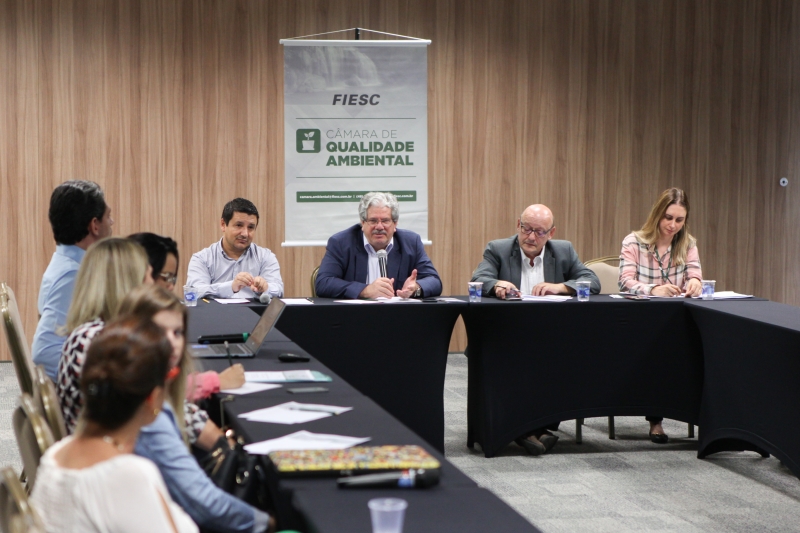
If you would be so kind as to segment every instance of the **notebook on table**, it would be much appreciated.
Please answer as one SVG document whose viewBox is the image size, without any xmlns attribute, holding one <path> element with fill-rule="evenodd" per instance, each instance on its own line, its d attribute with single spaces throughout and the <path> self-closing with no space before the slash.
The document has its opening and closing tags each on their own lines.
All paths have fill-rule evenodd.
<svg viewBox="0 0 800 533">
<path fill-rule="evenodd" d="M 268 334 L 274 327 L 285 308 L 285 303 L 278 298 L 273 298 L 248 337 L 246 343 L 236 343 L 228 345 L 231 357 L 241 358 L 254 356 Z M 188 351 L 195 358 L 225 358 L 229 355 L 224 344 L 189 344 Z"/>
<path fill-rule="evenodd" d="M 437 470 L 441 467 L 440 462 L 418 445 L 388 445 L 375 447 L 359 446 L 336 450 L 289 450 L 272 452 L 268 454 L 273 465 L 278 474 L 283 477 L 326 476 L 336 476 L 385 472 L 399 470 L 416 469 Z"/>
</svg>

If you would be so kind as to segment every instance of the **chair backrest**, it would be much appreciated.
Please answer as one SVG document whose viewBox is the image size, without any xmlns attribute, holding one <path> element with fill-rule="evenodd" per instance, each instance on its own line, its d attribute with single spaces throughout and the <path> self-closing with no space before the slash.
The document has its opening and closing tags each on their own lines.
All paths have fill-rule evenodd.
<svg viewBox="0 0 800 533">
<path fill-rule="evenodd" d="M 19 478 L 11 467 L 0 468 L 0 533 L 21 533 L 44 532 L 44 528 L 39 517 L 29 503 L 27 495 L 20 482 Z"/>
<path fill-rule="evenodd" d="M 46 374 L 43 366 L 39 365 L 35 367 L 34 400 L 37 407 L 43 415 L 52 433 L 54 440 L 58 441 L 67 436 L 66 426 L 54 384 Z"/>
<path fill-rule="evenodd" d="M 319 266 L 317 266 L 312 272 L 310 280 L 311 289 L 311 293 L 312 297 L 317 297 L 315 286 L 316 281 L 319 270 Z"/>
<path fill-rule="evenodd" d="M 619 287 L 618 283 L 619 277 L 619 269 L 618 265 L 619 261 L 619 256 L 608 256 L 590 260 L 584 264 L 596 273 L 600 281 L 601 287 L 600 294 L 615 294 L 619 292 Z"/>
<path fill-rule="evenodd" d="M 6 283 L 2 282 L 0 286 L 0 312 L 2 316 L 3 327 L 11 354 L 21 391 L 28 394 L 33 395 L 33 365 L 29 346 L 23 328 L 16 300 L 13 291 Z"/>
<path fill-rule="evenodd" d="M 40 460 L 45 451 L 55 442 L 51 430 L 38 409 L 31 395 L 24 393 L 20 396 L 19 405 L 15 410 L 12 417 L 12 423 L 27 479 L 26 489 L 30 493 L 33 489 Z"/>
</svg>

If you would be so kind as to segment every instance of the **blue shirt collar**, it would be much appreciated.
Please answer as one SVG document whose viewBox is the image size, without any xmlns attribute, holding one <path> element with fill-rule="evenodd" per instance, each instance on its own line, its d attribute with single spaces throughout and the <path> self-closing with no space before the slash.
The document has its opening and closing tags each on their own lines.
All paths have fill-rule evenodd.
<svg viewBox="0 0 800 533">
<path fill-rule="evenodd" d="M 80 264 L 86 252 L 85 250 L 76 245 L 57 244 L 56 249 L 56 253 L 71 259 L 77 263 Z"/>
</svg>

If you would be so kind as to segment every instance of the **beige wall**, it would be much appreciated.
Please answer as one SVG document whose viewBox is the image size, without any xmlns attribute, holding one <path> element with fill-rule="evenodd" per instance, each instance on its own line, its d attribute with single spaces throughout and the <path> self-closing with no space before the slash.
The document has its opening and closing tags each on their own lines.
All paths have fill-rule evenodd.
<svg viewBox="0 0 800 533">
<path fill-rule="evenodd" d="M 800 173 L 800 6 L 789 0 L 694 1 L 436 0 L 349 1 L 60 1 L 0 0 L 0 226 L 5 243 L 0 259 L 0 277 L 16 289 L 29 340 L 35 328 L 37 287 L 55 247 L 47 220 L 49 193 L 62 180 L 85 177 L 101 183 L 113 209 L 117 235 L 149 230 L 177 238 L 183 254 L 181 284 L 189 254 L 217 239 L 221 205 L 236 194 L 251 198 L 263 213 L 256 241 L 277 252 L 289 296 L 309 295 L 308 276 L 323 254 L 323 248 L 280 248 L 283 232 L 282 51 L 278 39 L 358 26 L 433 40 L 429 50 L 430 254 L 442 277 L 446 294 L 461 294 L 488 240 L 512 234 L 516 215 L 529 203 L 546 202 L 556 214 L 557 237 L 571 240 L 583 259 L 618 253 L 622 237 L 641 224 L 658 192 L 671 185 L 686 188 L 692 202 L 690 229 L 698 238 L 705 276 L 716 279 L 720 289 L 733 289 L 796 305 L 800 304 Z M 452 348 L 462 348 L 466 339 L 459 325 Z M 777 184 L 783 175 L 791 181 L 786 189 Z"/>
</svg>

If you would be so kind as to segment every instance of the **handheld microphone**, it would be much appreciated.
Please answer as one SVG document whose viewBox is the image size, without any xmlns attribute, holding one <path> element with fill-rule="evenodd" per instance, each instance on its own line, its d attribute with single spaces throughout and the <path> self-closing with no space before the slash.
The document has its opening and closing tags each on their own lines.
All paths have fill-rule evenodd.
<svg viewBox="0 0 800 533">
<path fill-rule="evenodd" d="M 271 297 L 268 292 L 263 292 L 258 298 L 260 303 L 265 304 L 269 304 L 271 301 Z"/>
<path fill-rule="evenodd" d="M 380 277 L 388 278 L 387 269 L 387 263 L 388 259 L 386 250 L 382 249 L 382 250 L 377 251 L 378 262 L 380 271 Z"/>
<path fill-rule="evenodd" d="M 439 469 L 434 470 L 421 468 L 419 469 L 411 469 L 399 471 L 345 477 L 337 479 L 337 485 L 341 488 L 375 488 L 380 487 L 403 488 L 427 488 L 438 484 L 439 480 Z"/>
</svg>

